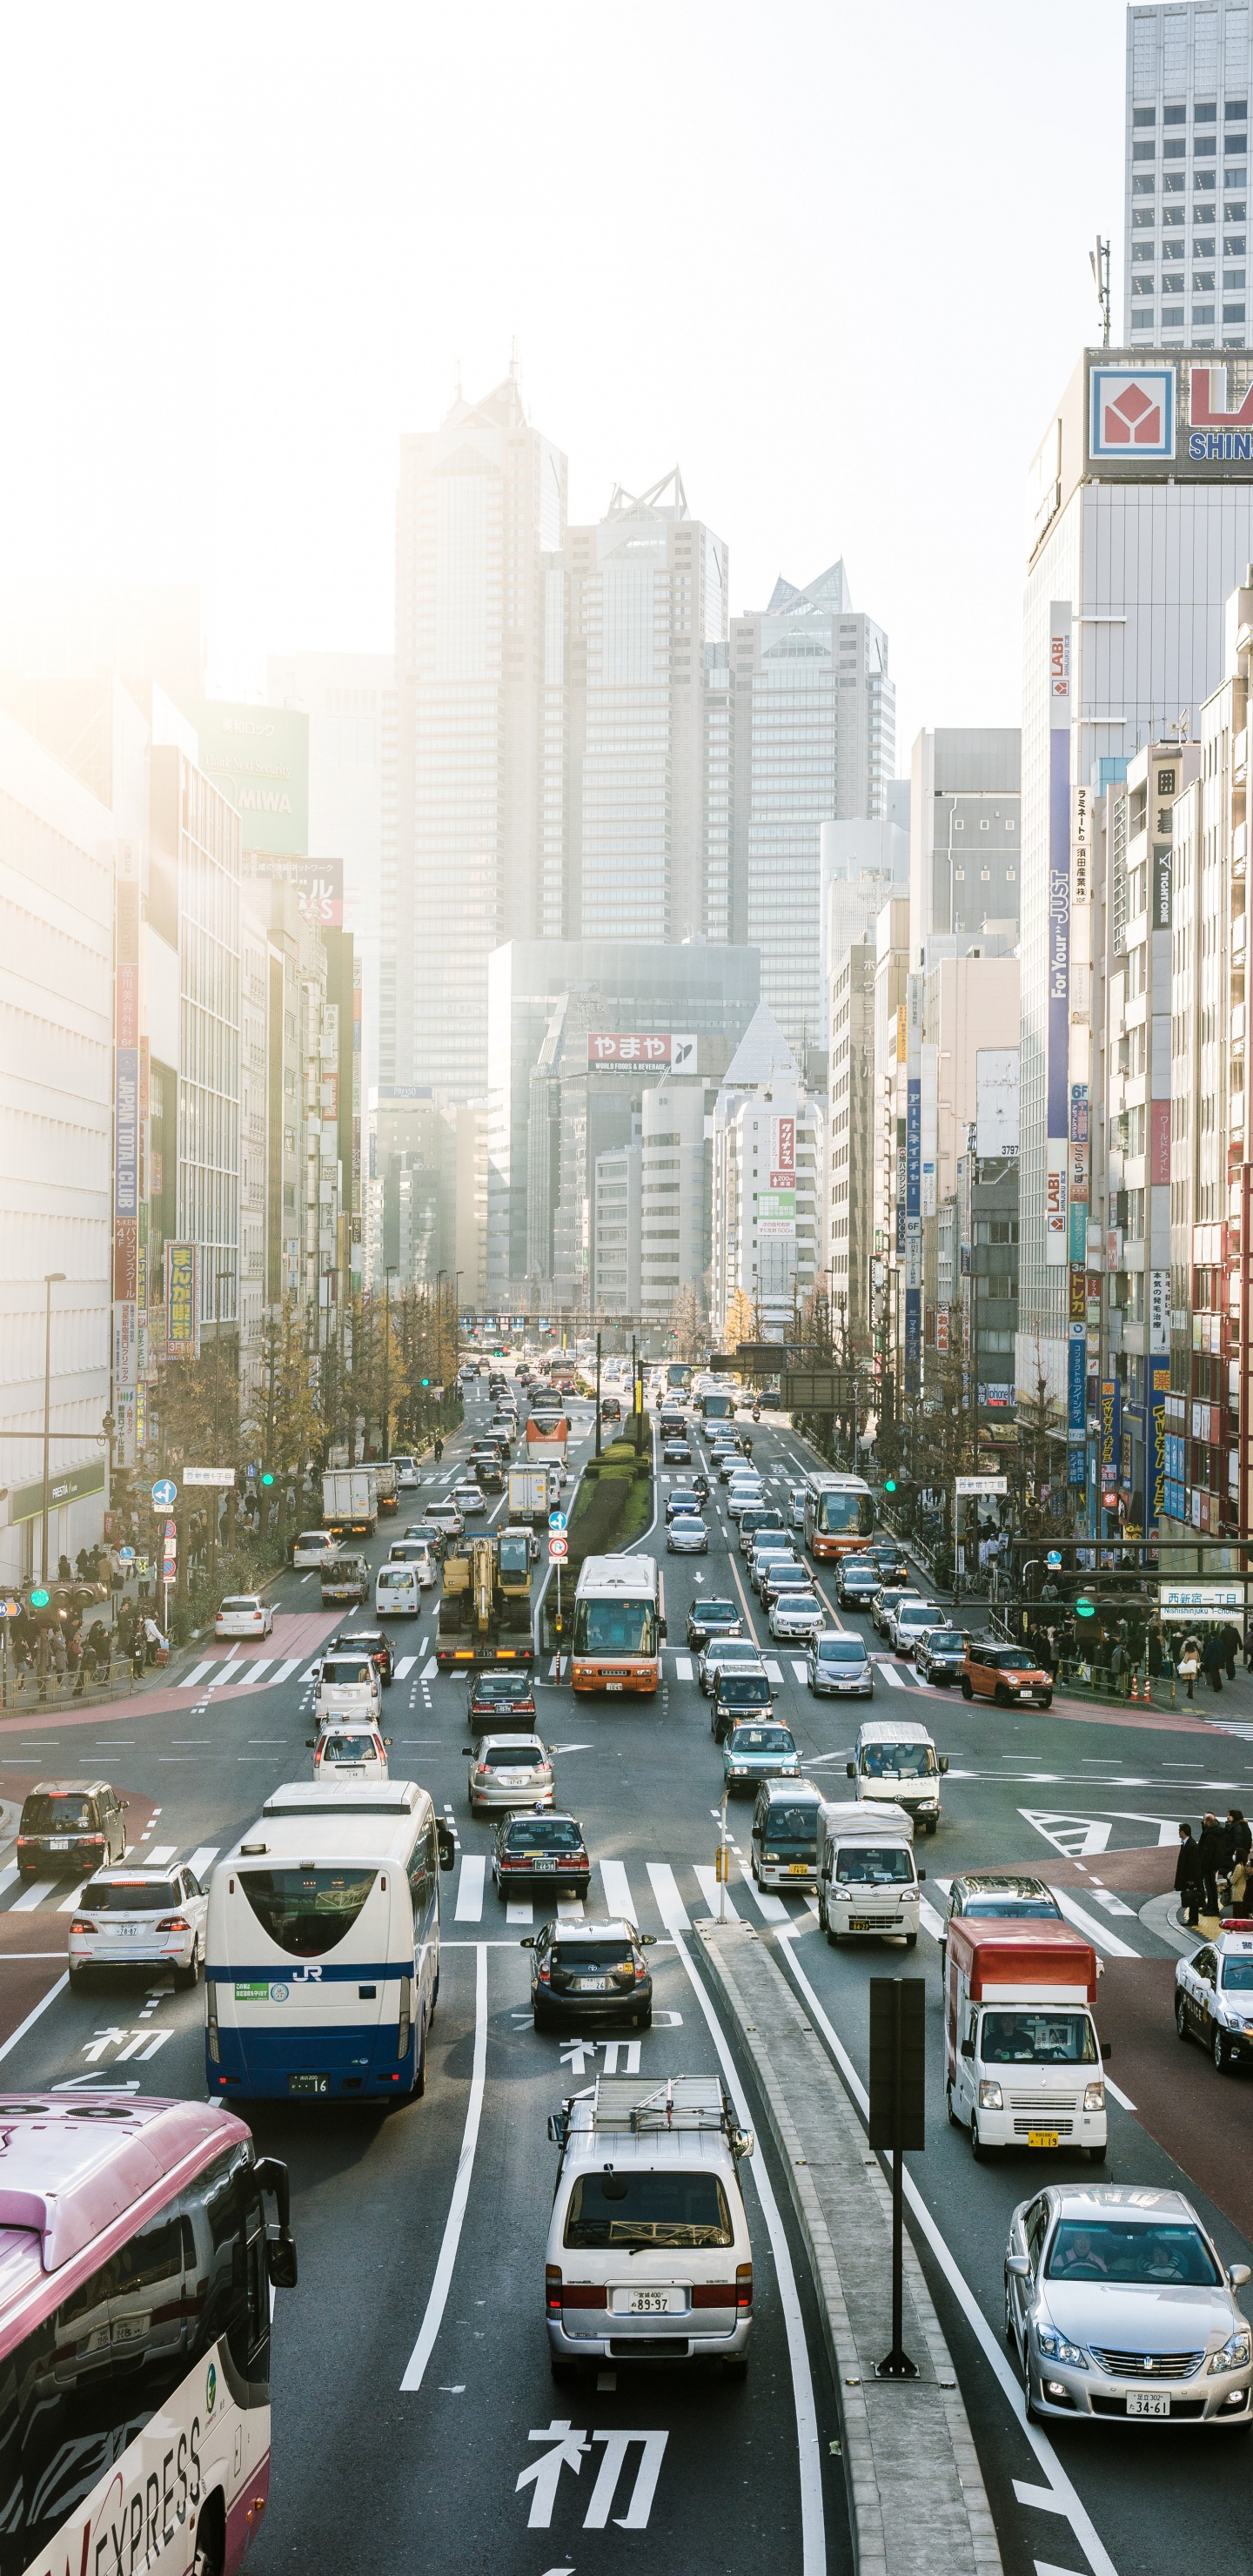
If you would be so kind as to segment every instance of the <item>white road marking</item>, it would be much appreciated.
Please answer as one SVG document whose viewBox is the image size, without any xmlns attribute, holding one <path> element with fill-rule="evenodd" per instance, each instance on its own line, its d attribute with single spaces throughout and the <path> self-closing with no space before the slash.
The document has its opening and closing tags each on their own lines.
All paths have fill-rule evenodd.
<svg viewBox="0 0 1253 2576">
<path fill-rule="evenodd" d="M 530 1902 L 523 1900 L 511 1900 L 506 1905 L 506 1922 L 529 1926 L 533 1923 L 533 1907 Z"/>
<path fill-rule="evenodd" d="M 943 1933 L 943 1919 L 926 1900 L 919 1899 L 919 1922 L 933 1940 L 939 1942 Z"/>
<path fill-rule="evenodd" d="M 14 1912 L 34 1910 L 63 1883 L 59 1880 L 41 1878 L 34 1881 L 15 1902 L 9 1910 Z"/>
<path fill-rule="evenodd" d="M 769 1923 L 790 1922 L 792 1918 L 779 1896 L 758 1887 L 752 1876 L 750 1868 L 741 1861 L 739 1865 L 741 1878 L 762 1915 Z"/>
<path fill-rule="evenodd" d="M 690 1681 L 693 1676 L 693 1665 L 692 1658 L 687 1655 L 676 1655 L 675 1662 L 676 1678 L 683 1681 Z"/>
<path fill-rule="evenodd" d="M 217 1659 L 209 1659 L 198 1664 L 177 1686 L 184 1688 L 194 1688 L 207 1675 L 213 1670 Z"/>
<path fill-rule="evenodd" d="M 216 1858 L 220 1847 L 199 1847 L 193 1852 L 187 1865 L 198 1879 L 203 1880 L 204 1874 Z"/>
<path fill-rule="evenodd" d="M 651 1862 L 647 1866 L 648 1875 L 661 1918 L 671 1934 L 690 1931 L 691 1923 L 680 1896 L 672 1867 L 668 1864 Z"/>
<path fill-rule="evenodd" d="M 1126 1905 L 1117 1895 L 1102 1887 L 1094 1887 L 1092 1892 L 1095 1900 L 1106 1912 L 1131 1916 L 1135 1910 Z"/>
<path fill-rule="evenodd" d="M 1080 1907 L 1067 1890 L 1054 1887 L 1053 1893 L 1062 1912 L 1096 1947 L 1099 1953 L 1129 1958 L 1141 1956 L 1139 1952 L 1111 1930 L 1107 1923 L 1103 1923 Z"/>
<path fill-rule="evenodd" d="M 710 1914 L 717 1918 L 721 1912 L 731 1919 L 738 1919 L 737 1910 L 726 1887 L 718 1884 L 715 1871 L 711 1866 L 695 1864 L 694 1873 Z"/>
<path fill-rule="evenodd" d="M 68 1985 L 68 1970 L 58 1978 L 11 2035 L 0 2046 L 0 2060 L 4 2059 L 18 2044 L 32 2026 Z"/>
<path fill-rule="evenodd" d="M 20 1875 L 19 1865 L 15 1861 L 5 1866 L 0 1872 L 0 1894 L 6 1892 L 9 1887 L 16 1882 Z"/>
<path fill-rule="evenodd" d="M 277 1686 L 289 1679 L 296 1670 L 300 1660 L 298 1657 L 283 1660 L 272 1673 L 267 1687 Z"/>
<path fill-rule="evenodd" d="M 486 1863 L 482 1856 L 464 1855 L 459 1875 L 455 1920 L 477 1922 L 482 1920 Z"/>
<path fill-rule="evenodd" d="M 252 1660 L 245 1668 L 243 1678 L 250 1685 L 258 1683 L 264 1673 L 268 1671 L 275 1659 L 271 1657 Z"/>
<path fill-rule="evenodd" d="M 638 1925 L 638 1913 L 633 1899 L 625 1865 L 618 1860 L 601 1860 L 598 1864 L 604 1889 L 608 1914 L 612 1917 L 623 1917 Z"/>
<path fill-rule="evenodd" d="M 876 1668 L 881 1675 L 894 1686 L 900 1688 L 907 1687 L 904 1675 L 900 1669 L 886 1657 L 876 1658 Z"/>
<path fill-rule="evenodd" d="M 64 1914 L 71 1914 L 77 1910 L 80 1902 L 83 1888 L 88 1882 L 84 1880 L 76 1885 L 69 1896 L 60 1901 L 56 1910 Z M 145 1853 L 143 1857 L 145 1864 L 149 1856 Z"/>
<path fill-rule="evenodd" d="M 401 2382 L 402 2391 L 412 2392 L 419 2389 L 440 2329 L 453 2274 L 470 2187 L 485 2087 L 487 2032 L 487 1950 L 484 1944 L 477 1944 L 475 2039 L 470 2093 L 456 2175 L 437 2266 L 420 2333 Z"/>
<path fill-rule="evenodd" d="M 1069 1814 L 1020 1808 L 1019 1812 L 1032 1827 L 1063 1856 L 1072 1859 L 1083 1859 L 1107 1850 L 1112 1828 L 1110 1819 L 1101 1820 Z"/>
<path fill-rule="evenodd" d="M 425 1683 L 434 1679 L 438 1676 L 439 1668 L 437 1660 L 434 1656 L 429 1657 L 418 1678 Z"/>
<path fill-rule="evenodd" d="M 768 1677 L 771 1681 L 782 1683 L 784 1677 L 780 1662 L 767 1656 L 764 1660 L 764 1667 Z"/>
<path fill-rule="evenodd" d="M 400 1659 L 394 1666 L 394 1678 L 402 1681 L 414 1667 L 417 1660 L 416 1655 L 408 1655 Z"/>
<path fill-rule="evenodd" d="M 149 1848 L 144 1857 L 144 1866 L 161 1866 L 173 1860 L 178 1849 L 178 1845 L 162 1845 Z"/>
<path fill-rule="evenodd" d="M 808 1663 L 799 1659 L 792 1659 L 791 1666 L 792 1672 L 796 1680 L 800 1682 L 806 1681 L 808 1677 Z"/>
</svg>

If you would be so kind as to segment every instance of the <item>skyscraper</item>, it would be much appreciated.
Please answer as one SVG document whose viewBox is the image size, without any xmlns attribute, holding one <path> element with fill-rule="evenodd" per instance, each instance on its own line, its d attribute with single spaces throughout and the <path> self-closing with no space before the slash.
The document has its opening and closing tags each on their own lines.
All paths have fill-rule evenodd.
<svg viewBox="0 0 1253 2576">
<path fill-rule="evenodd" d="M 429 1084 L 457 1101 L 483 1095 L 487 1072 L 487 959 L 494 946 L 539 928 L 540 766 L 546 555 L 560 554 L 566 519 L 566 461 L 560 450 L 528 423 L 513 373 L 479 403 L 457 397 L 439 429 L 402 439 L 397 524 L 396 663 L 398 753 L 396 936 L 380 967 L 380 1084 Z"/>
<path fill-rule="evenodd" d="M 1175 5 L 1132 7 L 1127 12 L 1124 339 L 1128 345 L 1246 346 L 1249 341 L 1247 279 L 1249 26 L 1248 0 L 1204 0 L 1204 5 Z"/>
<path fill-rule="evenodd" d="M 853 611 L 843 564 L 838 562 L 802 591 L 780 577 L 767 610 L 737 617 L 731 627 L 732 702 L 730 752 L 732 783 L 731 938 L 761 949 L 763 999 L 793 1045 L 822 1041 L 827 1017 L 821 965 L 821 827 L 824 820 L 882 816 L 895 761 L 895 704 L 885 634 L 868 617 Z"/>
</svg>

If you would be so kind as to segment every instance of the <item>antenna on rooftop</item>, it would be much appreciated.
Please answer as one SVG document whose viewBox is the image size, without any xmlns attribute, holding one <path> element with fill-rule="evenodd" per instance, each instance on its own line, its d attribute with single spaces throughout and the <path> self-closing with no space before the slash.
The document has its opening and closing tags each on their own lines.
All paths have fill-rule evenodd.
<svg viewBox="0 0 1253 2576">
<path fill-rule="evenodd" d="M 1102 238 L 1098 233 L 1095 248 L 1089 255 L 1090 263 L 1102 317 L 1102 345 L 1107 348 L 1110 344 L 1111 328 L 1110 238 Z"/>
</svg>

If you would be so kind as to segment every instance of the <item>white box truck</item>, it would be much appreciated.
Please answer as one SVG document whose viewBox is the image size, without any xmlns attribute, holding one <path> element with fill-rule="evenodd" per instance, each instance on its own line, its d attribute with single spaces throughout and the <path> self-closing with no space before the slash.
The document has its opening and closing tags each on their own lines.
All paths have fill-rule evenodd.
<svg viewBox="0 0 1253 2576">
<path fill-rule="evenodd" d="M 393 1514 L 397 1512 L 399 1487 L 397 1462 L 392 1460 L 384 1461 L 374 1461 L 373 1467 L 379 1511 Z"/>
<path fill-rule="evenodd" d="M 337 1539 L 347 1534 L 372 1536 L 377 1532 L 378 1498 L 375 1470 L 371 1465 L 328 1470 L 323 1477 L 323 1514 L 325 1525 Z"/>
<path fill-rule="evenodd" d="M 945 1956 L 946 2092 L 951 2119 L 969 2130 L 975 2158 L 998 2147 L 1049 2149 L 1086 2147 L 1092 2162 L 1106 2157 L 1107 2123 L 1103 2062 L 1111 2052 L 1099 2039 L 1093 2017 L 1100 1968 L 1094 1944 L 1063 1921 L 953 1918 L 947 1924 Z"/>
<path fill-rule="evenodd" d="M 817 1851 L 819 1924 L 833 1946 L 845 1937 L 903 1938 L 906 1949 L 916 1948 L 919 1923 L 919 1882 L 927 1874 L 915 1868 L 913 1819 L 902 1807 L 888 1803 L 824 1802 L 819 1811 Z"/>
<path fill-rule="evenodd" d="M 529 1466 L 509 1468 L 507 1484 L 508 1519 L 511 1524 L 526 1522 L 532 1524 L 546 1521 L 550 1506 L 550 1480 L 548 1468 L 543 1465 Z"/>
</svg>

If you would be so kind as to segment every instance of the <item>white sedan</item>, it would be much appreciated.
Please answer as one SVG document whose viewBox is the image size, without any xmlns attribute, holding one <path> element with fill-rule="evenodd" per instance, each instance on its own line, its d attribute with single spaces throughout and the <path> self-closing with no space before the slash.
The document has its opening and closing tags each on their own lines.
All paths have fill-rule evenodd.
<svg viewBox="0 0 1253 2576">
<path fill-rule="evenodd" d="M 218 1640 L 269 1636 L 273 1630 L 273 1612 L 257 1595 L 228 1596 L 220 1604 L 215 1623 L 215 1635 Z"/>
<path fill-rule="evenodd" d="M 769 1616 L 770 1633 L 777 1640 L 799 1637 L 808 1640 L 821 1632 L 825 1624 L 825 1611 L 816 1593 L 803 1589 L 789 1589 L 778 1594 L 771 1605 Z"/>
<path fill-rule="evenodd" d="M 912 1595 L 905 1595 L 889 1614 L 886 1624 L 886 1633 L 899 1654 L 911 1655 L 920 1636 L 930 1630 L 944 1627 L 949 1624 L 943 1612 L 935 1605 Z"/>
<path fill-rule="evenodd" d="M 190 1987 L 197 1983 L 205 1953 L 205 1923 L 209 1896 L 194 1873 L 186 1866 L 162 1869 L 124 1866 L 98 1872 L 79 1893 L 70 1926 L 68 1967 L 71 1988 L 83 1988 L 93 1968 L 125 1966 L 142 1967 L 150 1974 L 154 1965 L 169 1965 L 177 1986 Z"/>
</svg>

